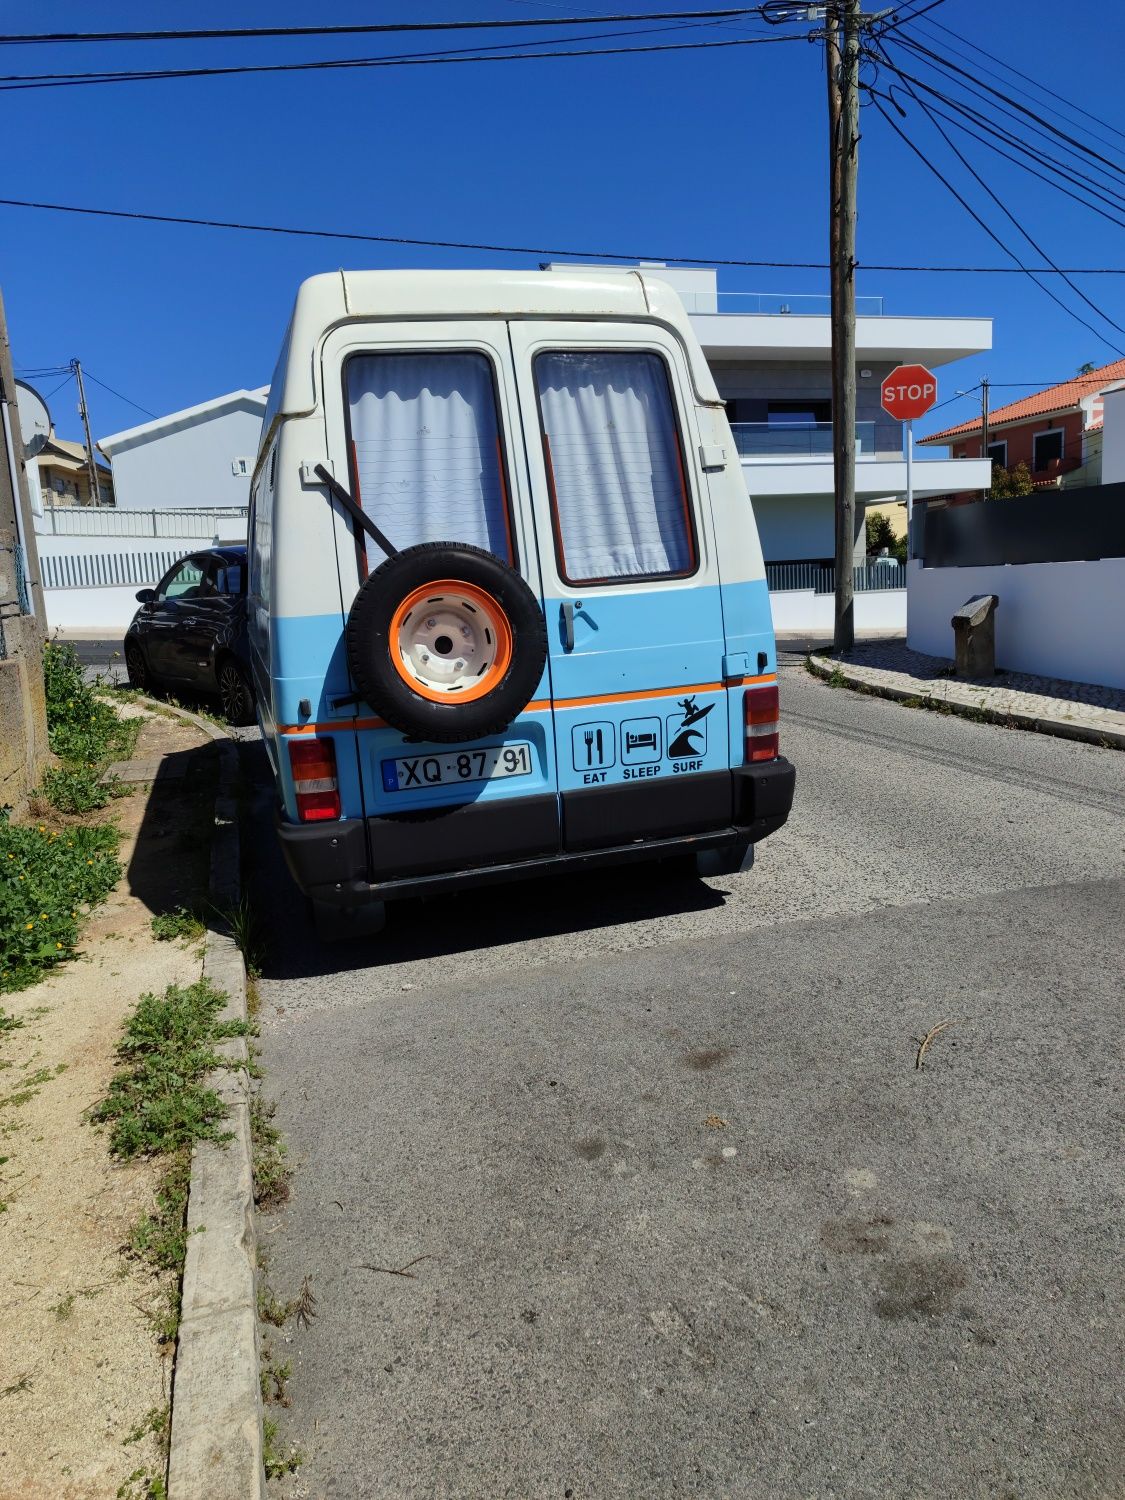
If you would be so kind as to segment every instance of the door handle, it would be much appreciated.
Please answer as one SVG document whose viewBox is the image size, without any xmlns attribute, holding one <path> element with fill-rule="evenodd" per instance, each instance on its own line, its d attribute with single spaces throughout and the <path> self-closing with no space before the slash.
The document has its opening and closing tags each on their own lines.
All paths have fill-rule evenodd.
<svg viewBox="0 0 1125 1500">
<path fill-rule="evenodd" d="M 575 643 L 574 619 L 576 611 L 581 609 L 581 601 L 565 601 L 560 604 L 560 618 L 563 629 L 564 647 L 565 651 L 573 651 Z"/>
</svg>

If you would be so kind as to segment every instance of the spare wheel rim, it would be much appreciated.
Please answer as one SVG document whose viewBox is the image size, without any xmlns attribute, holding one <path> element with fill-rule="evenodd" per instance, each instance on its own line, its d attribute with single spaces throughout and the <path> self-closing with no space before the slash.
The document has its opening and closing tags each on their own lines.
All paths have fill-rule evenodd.
<svg viewBox="0 0 1125 1500">
<path fill-rule="evenodd" d="M 395 609 L 389 632 L 390 656 L 396 671 L 412 691 L 431 702 L 466 703 L 480 699 L 492 691 L 507 672 L 512 656 L 512 631 L 505 610 L 491 594 L 473 584 L 445 578 L 412 590 Z"/>
</svg>

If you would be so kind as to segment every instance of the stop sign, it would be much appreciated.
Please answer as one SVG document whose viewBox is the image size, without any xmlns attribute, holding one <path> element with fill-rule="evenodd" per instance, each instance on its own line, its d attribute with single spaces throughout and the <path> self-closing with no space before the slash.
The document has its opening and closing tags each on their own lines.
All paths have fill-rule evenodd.
<svg viewBox="0 0 1125 1500">
<path fill-rule="evenodd" d="M 934 404 L 937 392 L 936 379 L 930 370 L 918 363 L 898 366 L 883 381 L 881 387 L 881 404 L 890 415 L 901 420 L 909 420 L 923 416 Z"/>
</svg>

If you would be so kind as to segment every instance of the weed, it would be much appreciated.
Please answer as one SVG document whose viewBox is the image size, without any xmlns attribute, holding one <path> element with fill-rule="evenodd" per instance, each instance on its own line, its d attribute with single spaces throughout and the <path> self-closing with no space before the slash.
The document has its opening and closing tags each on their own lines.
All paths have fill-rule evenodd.
<svg viewBox="0 0 1125 1500">
<path fill-rule="evenodd" d="M 98 1124 L 112 1123 L 110 1150 L 121 1159 L 177 1152 L 202 1139 L 225 1140 L 230 1135 L 221 1129 L 227 1111 L 217 1092 L 205 1083 L 207 1073 L 226 1064 L 214 1047 L 222 1039 L 249 1033 L 248 1022 L 221 1020 L 226 996 L 205 979 L 185 987 L 170 985 L 161 997 L 149 992 L 140 999 L 116 1054 L 124 1066 L 112 1079 L 106 1097 L 90 1109 L 89 1118 Z"/>
<path fill-rule="evenodd" d="M 265 932 L 256 910 L 247 896 L 243 895 L 237 904 L 216 910 L 228 926 L 243 955 L 248 974 L 253 979 L 261 978 L 265 957 Z"/>
<path fill-rule="evenodd" d="M 830 688 L 841 688 L 847 686 L 847 681 L 838 664 L 834 664 L 831 672 L 825 680 Z"/>
<path fill-rule="evenodd" d="M 295 1472 L 304 1460 L 304 1455 L 295 1445 L 291 1445 L 286 1453 L 279 1449 L 279 1425 L 276 1420 L 267 1416 L 263 1420 L 263 1455 L 265 1471 L 267 1479 L 280 1478 L 287 1474 Z"/>
<path fill-rule="evenodd" d="M 282 1327 L 297 1310 L 297 1299 L 284 1303 L 266 1286 L 260 1282 L 257 1297 L 258 1315 L 260 1320 L 275 1327 Z"/>
<path fill-rule="evenodd" d="M 86 683 L 74 646 L 55 640 L 44 646 L 44 684 L 50 749 L 65 763 L 84 767 L 101 766 L 113 759 L 126 758 L 132 753 L 140 727 L 138 720 L 120 720 L 111 704 L 101 701 L 94 687 Z"/>
<path fill-rule="evenodd" d="M 158 941 L 170 941 L 179 939 L 186 943 L 198 940 L 205 933 L 205 925 L 198 915 L 193 909 L 180 905 L 171 911 L 153 916 L 151 923 L 153 935 Z"/>
<path fill-rule="evenodd" d="M 287 1148 L 280 1132 L 272 1122 L 277 1108 L 275 1102 L 264 1100 L 260 1093 L 256 1093 L 250 1098 L 249 1111 L 253 1157 L 254 1194 L 256 1206 L 264 1212 L 286 1201 L 289 1196 L 291 1171 L 287 1159 Z"/>
<path fill-rule="evenodd" d="M 263 1401 L 288 1407 L 287 1383 L 292 1373 L 292 1362 L 275 1363 L 271 1349 L 267 1346 L 263 1350 L 259 1373 L 260 1390 Z"/>
<path fill-rule="evenodd" d="M 124 1445 L 129 1445 L 140 1441 L 150 1433 L 163 1443 L 167 1441 L 170 1429 L 170 1410 L 166 1407 L 153 1407 L 146 1415 L 122 1440 Z"/>
<path fill-rule="evenodd" d="M 167 1500 L 167 1488 L 163 1475 L 155 1473 L 145 1466 L 136 1469 L 125 1479 L 116 1492 L 117 1500 Z"/>
<path fill-rule="evenodd" d="M 22 1019 L 12 1016 L 1 1010 L 0 1011 L 0 1034 L 12 1030 L 22 1027 L 25 1023 Z"/>
<path fill-rule="evenodd" d="M 248 975 L 246 989 L 247 1011 L 250 1018 L 256 1018 L 260 1012 L 261 1002 L 260 986 L 256 975 Z"/>
<path fill-rule="evenodd" d="M 48 802 L 59 811 L 69 814 L 80 814 L 103 808 L 122 785 L 116 777 L 103 781 L 100 767 L 94 764 L 83 766 L 67 766 L 48 769 L 44 775 L 41 792 Z"/>
<path fill-rule="evenodd" d="M 49 1309 L 60 1322 L 68 1320 L 71 1316 L 76 1298 L 74 1293 L 70 1293 Z"/>
<path fill-rule="evenodd" d="M 25 1374 L 12 1384 L 0 1390 L 0 1398 L 5 1398 L 12 1395 L 25 1392 L 31 1390 L 31 1381 L 29 1376 Z"/>
<path fill-rule="evenodd" d="M 22 989 L 40 977 L 44 971 L 73 956 L 77 946 L 82 916 L 106 897 L 120 876 L 122 868 L 117 858 L 120 833 L 110 826 L 75 827 L 61 830 L 47 828 L 46 824 L 15 825 L 0 811 L 0 992 Z"/>
<path fill-rule="evenodd" d="M 131 1231 L 129 1247 L 134 1255 L 145 1260 L 156 1270 L 179 1270 L 186 1252 L 187 1234 L 185 1224 L 190 1172 L 187 1152 L 178 1154 L 158 1184 L 154 1198 L 154 1210 L 139 1219 Z"/>
<path fill-rule="evenodd" d="M 20 1107 L 29 1102 L 36 1096 L 43 1085 L 66 1070 L 67 1064 L 58 1064 L 53 1068 L 43 1067 L 30 1074 L 22 1080 L 19 1088 L 10 1095 L 0 1099 L 0 1108 L 13 1107 Z"/>
</svg>

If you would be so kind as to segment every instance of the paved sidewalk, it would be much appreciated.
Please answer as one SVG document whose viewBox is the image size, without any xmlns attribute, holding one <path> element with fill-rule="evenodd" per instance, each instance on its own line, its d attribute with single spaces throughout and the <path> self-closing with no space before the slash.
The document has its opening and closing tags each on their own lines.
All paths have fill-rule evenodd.
<svg viewBox="0 0 1125 1500">
<path fill-rule="evenodd" d="M 941 705 L 951 712 L 1062 736 L 1125 749 L 1125 690 L 1000 670 L 992 679 L 956 678 L 952 661 L 911 650 L 901 639 L 862 643 L 841 658 L 815 653 L 808 658 L 815 674 L 829 679 L 837 671 L 848 686 L 921 706 Z"/>
</svg>

